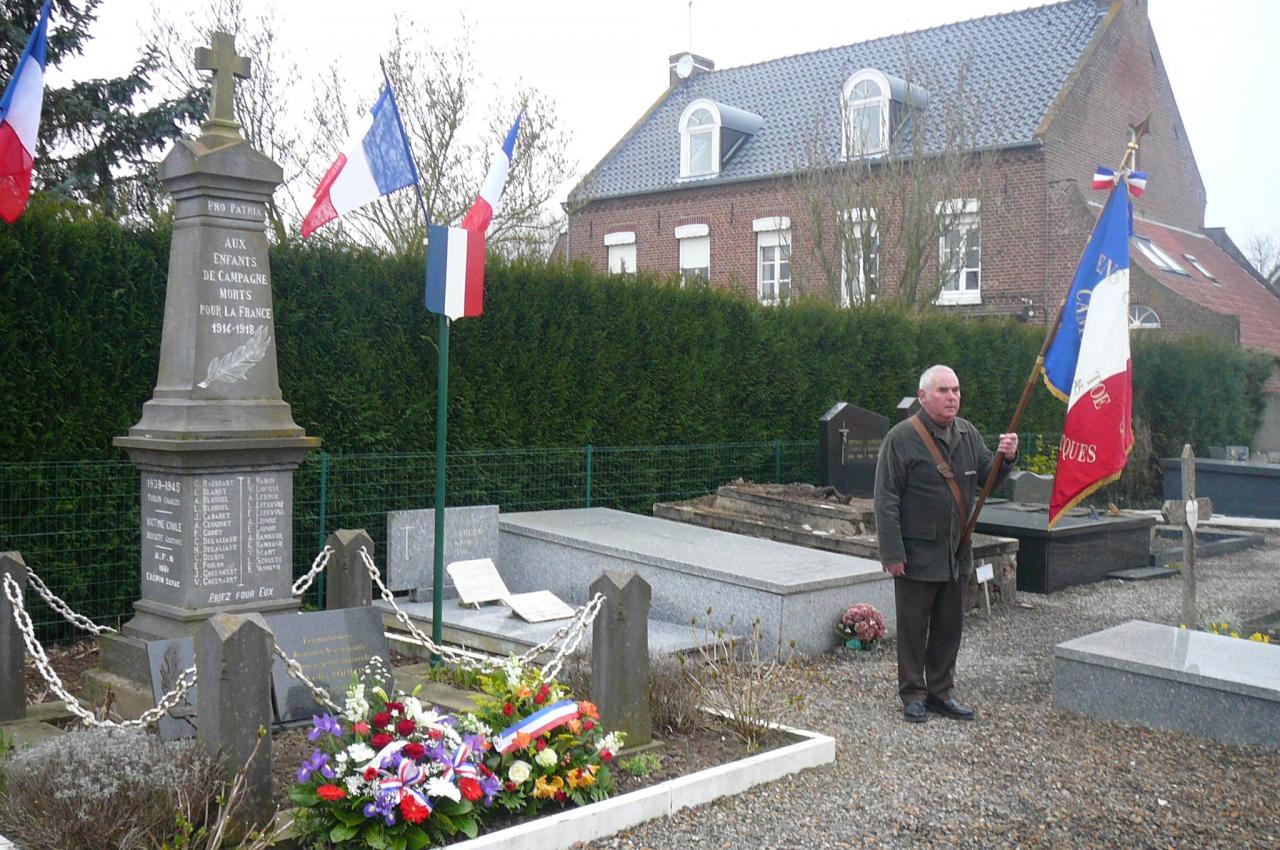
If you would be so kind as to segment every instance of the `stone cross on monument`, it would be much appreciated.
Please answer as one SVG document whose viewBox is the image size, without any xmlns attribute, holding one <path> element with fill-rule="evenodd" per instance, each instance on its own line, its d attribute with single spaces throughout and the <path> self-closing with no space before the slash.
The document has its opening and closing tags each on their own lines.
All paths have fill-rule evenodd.
<svg viewBox="0 0 1280 850">
<path fill-rule="evenodd" d="M 217 32 L 211 38 L 211 48 L 200 47 L 195 50 L 196 69 L 214 71 L 208 118 L 201 128 L 207 136 L 220 136 L 240 139 L 240 126 L 234 119 L 234 88 L 236 79 L 248 79 L 252 72 L 250 59 L 236 55 L 234 35 Z"/>
<path fill-rule="evenodd" d="M 320 444 L 294 422 L 280 389 L 265 215 L 273 193 L 282 180 L 282 168 L 241 138 L 233 113 L 235 79 L 249 76 L 250 61 L 235 54 L 233 36 L 215 32 L 211 47 L 196 51 L 196 66 L 214 71 L 210 116 L 200 139 L 181 138 L 160 164 L 159 176 L 174 200 L 174 216 L 157 381 L 136 425 L 115 441 L 141 470 L 141 595 L 134 614 L 103 658 L 119 660 L 117 674 L 146 682 L 145 641 L 191 635 L 215 613 L 253 614 L 297 610 L 291 591 L 293 558 L 292 473 L 307 452 Z"/>
</svg>

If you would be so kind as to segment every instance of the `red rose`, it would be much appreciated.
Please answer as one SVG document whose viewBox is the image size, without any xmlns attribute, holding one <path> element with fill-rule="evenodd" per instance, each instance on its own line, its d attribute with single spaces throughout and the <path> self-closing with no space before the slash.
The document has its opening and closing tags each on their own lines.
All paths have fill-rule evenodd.
<svg viewBox="0 0 1280 850">
<path fill-rule="evenodd" d="M 404 705 L 399 702 L 387 702 L 386 707 L 387 711 L 402 714 L 404 713 Z"/>
<path fill-rule="evenodd" d="M 431 740 L 438 741 L 442 739 L 444 734 L 442 730 L 438 729 L 432 729 L 428 731 L 428 736 Z"/>
<path fill-rule="evenodd" d="M 564 803 L 567 799 L 567 795 L 563 790 L 559 790 L 555 792 L 554 797 L 556 801 L 560 803 Z"/>
<path fill-rule="evenodd" d="M 540 738 L 535 742 L 535 747 L 538 752 L 540 752 L 546 748 L 547 743 L 544 739 Z"/>
<path fill-rule="evenodd" d="M 483 795 L 483 791 L 478 781 L 470 777 L 462 777 L 459 782 L 459 789 L 463 797 L 469 801 L 474 802 L 480 799 Z"/>
<path fill-rule="evenodd" d="M 405 718 L 397 721 L 395 728 L 396 732 L 404 738 L 410 735 L 417 729 L 416 724 L 412 719 Z"/>
<path fill-rule="evenodd" d="M 613 753 L 608 749 L 604 749 L 600 751 L 600 757 L 602 761 L 606 762 L 611 761 L 613 757 Z"/>
<path fill-rule="evenodd" d="M 505 783 L 505 787 L 508 792 L 513 792 L 517 789 L 517 785 L 514 781 L 508 780 Z"/>
<path fill-rule="evenodd" d="M 369 734 L 370 728 L 369 724 L 363 721 L 359 721 L 352 725 L 353 732 L 357 735 L 362 737 Z"/>
<path fill-rule="evenodd" d="M 378 773 L 377 769 L 371 766 L 366 768 L 363 774 L 364 781 L 372 781 L 377 778 Z"/>
<path fill-rule="evenodd" d="M 512 716 L 514 709 L 513 705 L 509 702 L 503 705 L 502 711 L 505 716 L 510 717 Z"/>
<path fill-rule="evenodd" d="M 384 711 L 376 713 L 373 719 L 373 726 L 377 728 L 385 728 L 391 723 L 391 716 L 389 712 Z"/>
<path fill-rule="evenodd" d="M 334 801 L 342 799 L 346 797 L 346 791 L 339 786 L 332 784 L 326 784 L 318 787 L 316 790 L 317 795 L 322 799 L 328 801 Z"/>
<path fill-rule="evenodd" d="M 548 686 L 543 684 L 533 699 L 535 704 L 541 704 L 546 701 L 549 695 L 549 690 Z"/>
<path fill-rule="evenodd" d="M 410 823 L 417 824 L 427 819 L 430 813 L 429 809 L 419 803 L 410 795 L 405 795 L 400 802 L 400 809 L 406 821 Z"/>
<path fill-rule="evenodd" d="M 425 754 L 425 749 L 422 744 L 415 742 L 411 742 L 402 749 L 402 753 L 407 757 L 416 761 L 422 759 Z"/>
<path fill-rule="evenodd" d="M 590 718 L 582 721 L 582 727 L 584 731 L 589 731 L 593 729 L 595 724 Z"/>
<path fill-rule="evenodd" d="M 385 733 L 377 733 L 371 740 L 371 744 L 375 750 L 379 751 L 392 742 L 392 736 Z"/>
</svg>

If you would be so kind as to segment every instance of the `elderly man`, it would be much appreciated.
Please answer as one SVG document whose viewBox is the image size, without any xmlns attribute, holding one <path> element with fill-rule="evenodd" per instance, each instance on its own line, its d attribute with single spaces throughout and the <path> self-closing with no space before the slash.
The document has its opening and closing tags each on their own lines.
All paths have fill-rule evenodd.
<svg viewBox="0 0 1280 850">
<path fill-rule="evenodd" d="M 962 632 L 964 585 L 973 569 L 970 545 L 957 552 L 963 528 L 995 458 L 972 423 L 958 416 L 961 396 L 958 378 L 950 367 L 935 364 L 920 376 L 918 395 L 922 410 L 890 429 L 879 451 L 874 492 L 877 533 L 882 567 L 894 577 L 897 624 L 898 682 L 906 722 L 925 722 L 927 710 L 955 719 L 972 720 L 975 713 L 954 698 L 954 670 Z M 1010 468 L 1019 455 L 1017 434 L 1001 434 L 997 448 Z"/>
</svg>

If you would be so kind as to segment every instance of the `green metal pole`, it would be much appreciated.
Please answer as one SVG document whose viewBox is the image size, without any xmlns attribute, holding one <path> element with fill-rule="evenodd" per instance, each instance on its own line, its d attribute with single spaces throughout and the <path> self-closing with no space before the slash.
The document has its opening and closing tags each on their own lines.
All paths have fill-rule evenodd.
<svg viewBox="0 0 1280 850">
<path fill-rule="evenodd" d="M 585 500 L 585 507 L 590 508 L 592 504 L 593 466 L 593 448 L 592 444 L 586 444 L 586 477 Z"/>
<path fill-rule="evenodd" d="M 438 393 L 436 463 L 434 560 L 432 606 L 432 640 L 438 645 L 442 644 L 442 629 L 444 552 L 445 500 L 448 359 L 449 321 L 442 313 L 439 317 Z M 432 662 L 439 664 L 439 656 L 433 656 Z"/>
<path fill-rule="evenodd" d="M 774 440 L 774 475 L 776 483 L 782 483 L 781 439 Z"/>
<path fill-rule="evenodd" d="M 318 549 L 323 549 L 327 536 L 327 504 L 328 466 L 329 456 L 326 451 L 322 451 L 321 456 L 320 482 L 319 499 L 319 532 Z M 316 587 L 316 606 L 322 609 L 325 605 L 325 573 L 321 572 L 317 578 Z"/>
</svg>

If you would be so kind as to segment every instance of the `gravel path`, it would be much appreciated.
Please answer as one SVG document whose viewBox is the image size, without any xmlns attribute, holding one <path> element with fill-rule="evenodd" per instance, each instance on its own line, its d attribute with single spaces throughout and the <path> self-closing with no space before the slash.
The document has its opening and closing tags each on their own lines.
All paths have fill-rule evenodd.
<svg viewBox="0 0 1280 850">
<path fill-rule="evenodd" d="M 1280 848 L 1280 751 L 1224 745 L 1199 737 L 1091 721 L 1052 708 L 1052 647 L 1058 643 L 1132 619 L 1177 624 L 1182 590 L 1177 578 L 1137 583 L 1106 582 L 1043 596 L 1022 593 L 1019 600 L 1034 607 L 1000 606 L 989 621 L 977 611 L 967 617 L 958 673 L 958 698 L 979 710 L 977 722 L 961 723 L 932 716 L 926 725 L 901 722 L 892 649 L 811 658 L 791 672 L 790 688 L 808 695 L 794 725 L 831 734 L 839 741 L 836 763 L 586 845 L 593 850 L 608 848 L 790 848 L 794 850 L 859 847 Z M 1267 547 L 1203 560 L 1199 566 L 1199 600 L 1205 615 L 1228 609 L 1247 617 L 1280 608 L 1280 537 L 1270 536 Z"/>
</svg>

